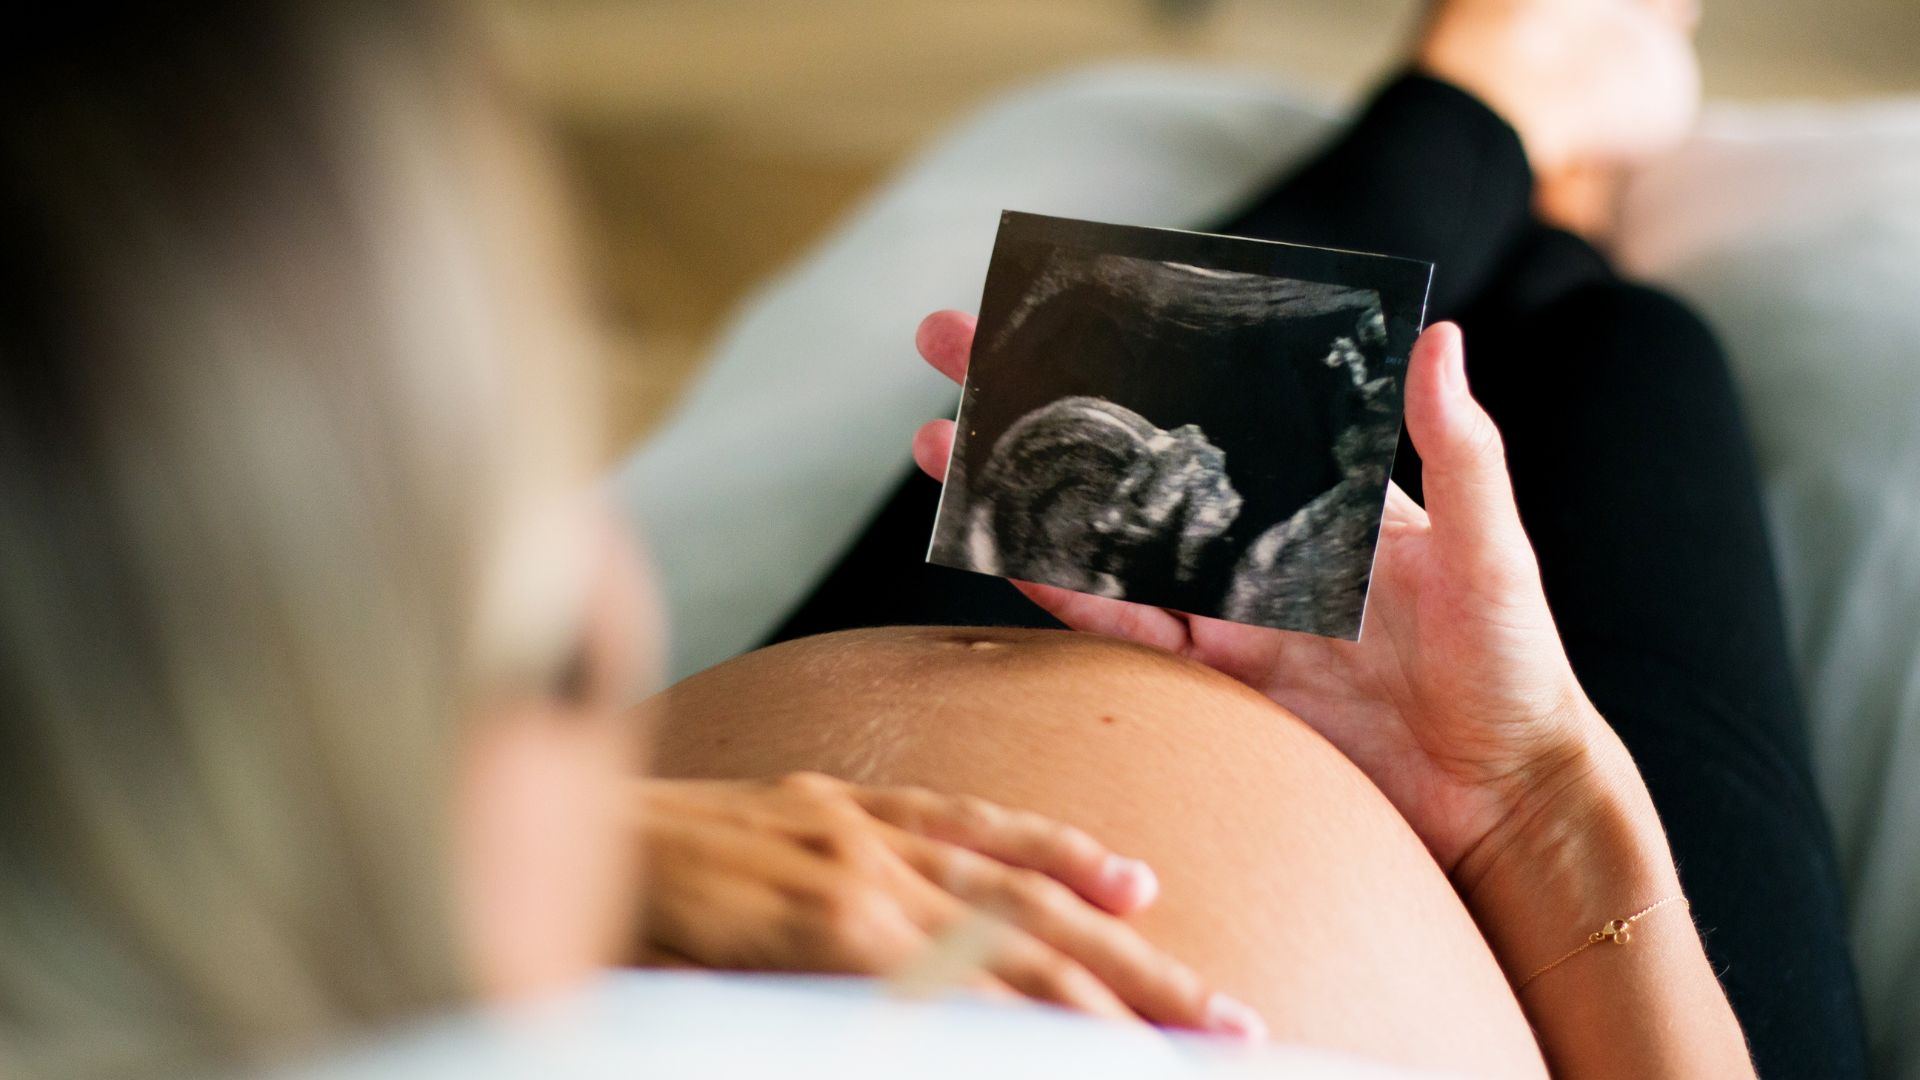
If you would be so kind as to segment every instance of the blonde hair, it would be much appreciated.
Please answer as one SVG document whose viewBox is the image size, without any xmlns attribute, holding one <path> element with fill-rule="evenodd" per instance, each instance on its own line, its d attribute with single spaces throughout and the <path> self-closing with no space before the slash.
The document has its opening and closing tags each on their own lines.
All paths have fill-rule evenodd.
<svg viewBox="0 0 1920 1080">
<path fill-rule="evenodd" d="M 563 661 L 580 580 L 527 523 L 553 520 L 553 493 L 582 477 L 595 435 L 577 424 L 585 345 L 544 179 L 464 34 L 444 13 L 384 0 L 282 3 L 174 4 L 110 30 L 105 19 L 54 15 L 0 110 L 0 659 L 0 1076 L 170 1075 L 297 1052 L 330 1035 L 450 1006 L 471 992 L 450 898 L 452 782 L 465 722 L 481 702 L 532 687 Z"/>
</svg>

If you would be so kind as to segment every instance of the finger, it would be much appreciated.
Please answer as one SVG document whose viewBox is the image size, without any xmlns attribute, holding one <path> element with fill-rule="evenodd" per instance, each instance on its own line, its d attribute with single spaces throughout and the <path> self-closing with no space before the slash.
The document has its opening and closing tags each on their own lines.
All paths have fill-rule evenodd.
<svg viewBox="0 0 1920 1080">
<path fill-rule="evenodd" d="M 1502 439 L 1489 414 L 1472 398 L 1465 379 L 1463 342 L 1457 325 L 1441 322 L 1427 329 L 1416 342 L 1410 359 L 1405 410 L 1407 429 L 1422 460 L 1423 487 L 1434 540 L 1443 558 L 1470 574 L 1505 575 L 1519 565 L 1531 565 L 1532 555 L 1519 520 L 1507 467 Z"/>
<path fill-rule="evenodd" d="M 1172 652 L 1181 652 L 1191 643 L 1188 625 L 1183 618 L 1164 609 L 1108 597 L 1101 597 L 1037 583 L 1014 581 L 1014 585 L 1028 598 L 1073 629 L 1126 639 Z"/>
<path fill-rule="evenodd" d="M 928 1000 L 940 997 L 956 990 L 997 1001 L 1017 1001 L 1024 996 L 978 965 L 956 973 L 938 952 L 945 947 L 939 938 L 930 938 L 924 946 L 928 959 L 924 967 L 919 960 L 886 977 L 885 984 L 890 992 L 899 997 L 916 1000 Z"/>
<path fill-rule="evenodd" d="M 854 798 L 872 815 L 912 834 L 973 851 L 1005 865 L 1043 873 L 1098 906 L 1121 915 L 1144 909 L 1159 895 L 1158 879 L 1147 863 L 1119 855 L 1083 831 L 1039 814 L 1009 808 L 970 796 L 945 794 L 919 788 L 854 788 Z M 939 884 L 929 866 L 916 864 L 917 868 Z"/>
<path fill-rule="evenodd" d="M 886 976 L 889 988 L 897 995 L 912 998 L 935 998 L 955 988 L 979 989 L 989 994 L 1019 995 L 985 970 L 1005 926 L 993 917 L 966 907 L 949 894 L 939 892 L 923 879 L 916 879 L 918 889 L 926 893 L 926 900 L 912 906 L 920 908 L 925 937 L 912 957 Z"/>
<path fill-rule="evenodd" d="M 1416 502 L 1396 483 L 1389 481 L 1383 520 L 1389 523 L 1401 523 L 1424 526 L 1429 523 L 1427 512 Z"/>
<path fill-rule="evenodd" d="M 803 892 L 803 903 L 811 908 L 790 921 L 799 939 L 791 953 L 803 962 L 795 970 L 887 975 L 890 979 L 910 970 L 926 950 L 929 932 L 945 924 L 922 882 L 903 868 L 886 883 L 834 872 L 834 882 L 815 891 Z"/>
<path fill-rule="evenodd" d="M 938 371 L 957 383 L 965 379 L 977 321 L 974 315 L 952 310 L 942 310 L 927 316 L 920 324 L 916 333 L 916 345 L 923 358 Z"/>
<path fill-rule="evenodd" d="M 971 906 L 905 866 L 891 889 L 901 911 L 918 924 L 928 940 L 888 976 L 890 985 L 907 996 L 932 997 L 948 988 L 973 984 L 983 976 L 996 981 L 1022 996 L 1113 1019 L 1132 1021 L 1141 1018 L 1083 965 L 1008 922 L 989 909 Z"/>
<path fill-rule="evenodd" d="M 938 481 L 945 481 L 955 436 L 955 422 L 948 420 L 934 420 L 923 425 L 915 434 L 912 444 L 912 451 L 915 462 L 926 474 Z"/>
<path fill-rule="evenodd" d="M 1092 906 L 1057 880 L 1042 873 L 1006 866 L 960 847 L 927 842 L 909 859 L 927 865 L 931 879 L 946 882 L 957 897 L 981 910 L 1000 917 L 1092 975 L 1130 1009 L 1154 1023 L 1252 1038 L 1264 1036 L 1265 1026 L 1249 1007 L 1216 992 L 1192 969 L 1153 945 L 1129 924 Z"/>
<path fill-rule="evenodd" d="M 1017 928 L 1004 927 L 987 962 L 987 973 L 1023 996 L 1104 1018 L 1127 1022 L 1138 1022 L 1142 1017 L 1124 1003 L 1117 994 L 1084 966 L 1060 951 Z"/>
</svg>

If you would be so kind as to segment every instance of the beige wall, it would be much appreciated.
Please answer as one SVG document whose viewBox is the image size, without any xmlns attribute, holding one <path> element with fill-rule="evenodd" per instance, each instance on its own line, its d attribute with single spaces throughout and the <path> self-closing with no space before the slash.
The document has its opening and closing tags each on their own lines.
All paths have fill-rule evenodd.
<svg viewBox="0 0 1920 1080">
<path fill-rule="evenodd" d="M 1391 62 L 1424 5 L 1408 0 L 1216 0 L 1191 19 L 1168 18 L 1179 0 L 494 0 L 516 72 L 556 125 L 577 178 L 615 347 L 610 370 L 616 434 L 623 441 L 643 431 L 668 404 L 717 325 L 745 290 L 800 251 L 915 146 L 990 95 L 1049 72 L 1106 59 L 1164 57 L 1256 70 L 1331 94 L 1352 93 Z M 1920 91 L 1920 0 L 1710 0 L 1700 39 L 1710 95 L 1726 98 L 1838 97 Z"/>
</svg>

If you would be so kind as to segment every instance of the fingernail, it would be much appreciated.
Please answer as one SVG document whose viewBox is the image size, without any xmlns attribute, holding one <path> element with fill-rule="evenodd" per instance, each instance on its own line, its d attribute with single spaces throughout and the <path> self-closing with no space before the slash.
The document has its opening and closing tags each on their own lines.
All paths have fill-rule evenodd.
<svg viewBox="0 0 1920 1080">
<path fill-rule="evenodd" d="M 1207 1030 L 1252 1042 L 1264 1042 L 1268 1036 L 1268 1028 L 1262 1017 L 1251 1007 L 1223 993 L 1216 992 L 1208 999 L 1205 1022 Z"/>
<path fill-rule="evenodd" d="M 1157 876 L 1150 866 L 1141 860 L 1110 854 L 1103 865 L 1100 876 L 1101 885 L 1123 910 L 1132 911 L 1149 906 L 1158 895 L 1159 887 Z"/>
</svg>

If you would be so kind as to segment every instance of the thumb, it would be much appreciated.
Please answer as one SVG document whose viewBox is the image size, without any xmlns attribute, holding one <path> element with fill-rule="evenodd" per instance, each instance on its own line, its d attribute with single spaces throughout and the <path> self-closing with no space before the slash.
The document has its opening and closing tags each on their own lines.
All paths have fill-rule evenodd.
<svg viewBox="0 0 1920 1080">
<path fill-rule="evenodd" d="M 1425 504 L 1441 557 L 1470 572 L 1532 570 L 1532 553 L 1518 518 L 1501 435 L 1490 417 L 1468 391 L 1462 336 L 1456 324 L 1441 322 L 1426 329 L 1412 349 L 1406 387 L 1405 419 L 1409 434 L 1421 458 Z"/>
</svg>

